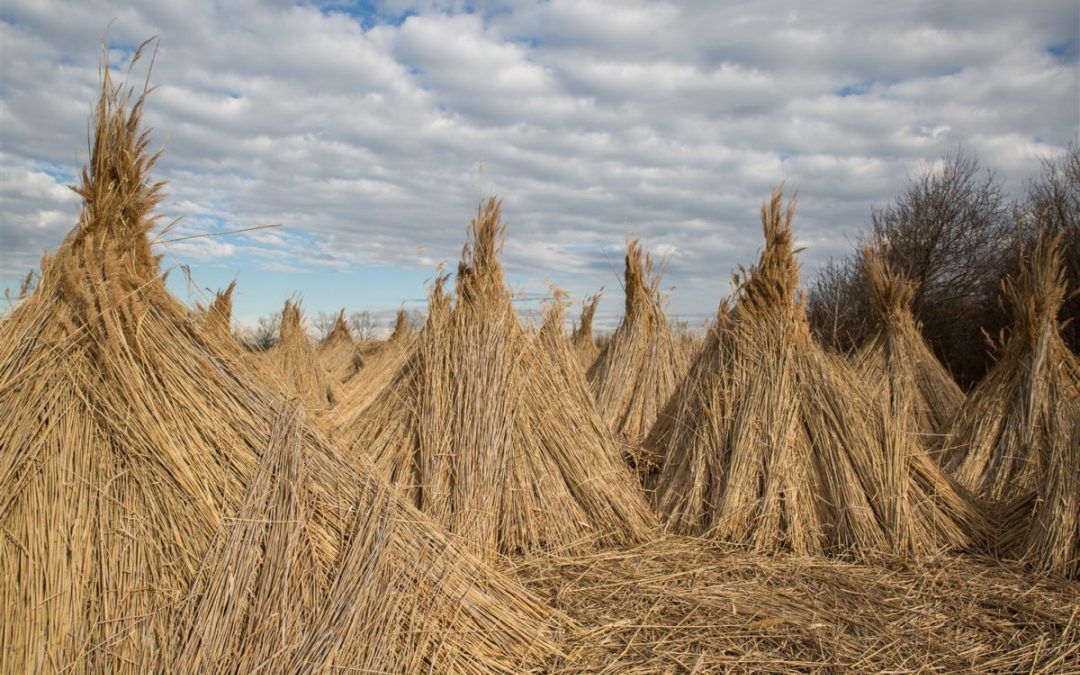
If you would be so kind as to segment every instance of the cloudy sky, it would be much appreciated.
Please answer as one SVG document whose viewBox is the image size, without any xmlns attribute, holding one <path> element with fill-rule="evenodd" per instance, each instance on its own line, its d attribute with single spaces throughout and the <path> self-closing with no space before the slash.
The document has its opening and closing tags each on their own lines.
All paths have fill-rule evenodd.
<svg viewBox="0 0 1080 675">
<path fill-rule="evenodd" d="M 801 191 L 797 228 L 807 277 L 825 258 L 845 252 L 867 221 L 870 207 L 894 196 L 906 179 L 960 144 L 1000 171 L 1014 192 L 1043 159 L 1077 137 L 1080 120 L 1080 6 L 1076 1 L 868 2 L 557 0 L 542 2 L 233 2 L 4 0 L 0 7 L 0 287 L 11 286 L 74 225 L 78 203 L 67 188 L 87 154 L 87 115 L 97 87 L 101 35 L 111 19 L 111 61 L 121 69 L 143 38 L 160 37 L 147 118 L 165 152 L 156 174 L 169 182 L 165 219 L 182 218 L 166 239 L 280 223 L 279 229 L 162 244 L 175 287 L 183 297 L 239 279 L 235 311 L 243 322 L 277 309 L 285 296 L 299 291 L 308 310 L 417 307 L 439 262 L 457 260 L 469 214 L 486 194 L 501 195 L 509 231 L 504 257 L 512 283 L 531 299 L 556 284 L 578 297 L 606 286 L 605 315 L 617 315 L 622 297 L 618 276 L 626 237 L 633 233 L 666 259 L 671 312 L 698 322 L 729 289 L 732 268 L 753 261 L 761 241 L 756 209 L 779 182 Z M 180 266 L 191 270 L 191 289 Z"/>
</svg>

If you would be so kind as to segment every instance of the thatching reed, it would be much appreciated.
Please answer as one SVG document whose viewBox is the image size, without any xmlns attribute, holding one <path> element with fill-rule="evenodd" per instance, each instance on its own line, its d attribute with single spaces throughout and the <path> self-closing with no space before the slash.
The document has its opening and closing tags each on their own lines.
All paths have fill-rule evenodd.
<svg viewBox="0 0 1080 675">
<path fill-rule="evenodd" d="M 962 519 L 967 509 L 935 464 L 904 454 L 909 445 L 893 442 L 887 407 L 862 386 L 859 376 L 840 358 L 825 351 L 811 339 L 802 299 L 795 296 L 799 278 L 791 228 L 795 199 L 783 210 L 780 190 L 761 209 L 766 244 L 759 263 L 743 277 L 732 313 L 722 311 L 708 340 L 645 444 L 664 459 L 655 492 L 656 504 L 671 530 L 731 542 L 759 551 L 788 551 L 800 554 L 844 553 L 859 556 L 883 552 L 918 553 L 967 544 L 971 525 Z"/>
<path fill-rule="evenodd" d="M 547 667 L 551 673 L 636 673 L 965 672 L 1054 673 L 1075 672 L 1080 662 L 1079 586 L 1059 580 L 1033 579 L 1022 571 L 977 560 L 946 556 L 918 562 L 895 560 L 886 565 L 867 565 L 820 557 L 762 556 L 732 547 L 707 548 L 700 542 L 670 537 L 629 550 L 606 551 L 580 556 L 550 555 L 513 561 L 518 575 L 530 588 L 576 620 L 585 629 L 566 636 L 565 655 Z"/>
<path fill-rule="evenodd" d="M 929 347 L 912 312 L 911 306 L 916 290 L 915 286 L 870 247 L 864 249 L 865 267 L 870 289 L 870 299 L 878 320 L 877 330 L 855 356 L 855 366 L 867 382 L 895 401 L 903 401 L 904 414 L 910 417 L 908 429 L 919 434 L 924 445 L 930 448 L 937 448 L 964 399 L 962 390 Z"/>
<path fill-rule="evenodd" d="M 346 320 L 343 308 L 336 317 L 333 327 L 319 345 L 317 349 L 317 355 L 320 363 L 333 382 L 343 383 L 349 380 L 363 364 L 358 347 Z"/>
<path fill-rule="evenodd" d="M 626 443 L 630 451 L 627 459 L 641 475 L 656 470 L 648 454 L 640 450 L 640 445 L 687 368 L 685 353 L 667 320 L 659 287 L 661 274 L 636 239 L 629 243 L 625 261 L 625 312 L 622 322 L 587 374 L 601 415 L 618 438 Z"/>
<path fill-rule="evenodd" d="M 393 379 L 350 427 L 338 427 L 338 438 L 360 452 L 369 454 L 384 476 L 402 490 L 424 512 L 484 553 L 530 551 L 545 547 L 580 547 L 641 541 L 654 523 L 644 498 L 592 409 L 577 407 L 578 398 L 565 395 L 575 388 L 541 344 L 525 332 L 513 307 L 497 257 L 504 233 L 498 200 L 484 202 L 470 225 L 470 236 L 459 266 L 453 304 L 441 289 L 441 277 L 431 292 L 428 322 Z"/>
<path fill-rule="evenodd" d="M 235 342 L 232 325 L 232 313 L 233 305 L 232 296 L 236 286 L 236 281 L 232 281 L 225 289 L 217 291 L 213 301 L 206 307 L 198 307 L 197 312 L 202 320 L 205 329 L 207 333 L 215 336 L 226 343 Z"/>
<path fill-rule="evenodd" d="M 1030 499 L 1051 468 L 1042 461 L 1053 454 L 1048 448 L 1065 442 L 1054 434 L 1068 433 L 1067 424 L 1054 418 L 1065 410 L 1068 402 L 1080 395 L 1080 359 L 1062 342 L 1059 311 L 1068 294 L 1058 238 L 1041 237 L 1029 256 L 1022 253 L 1019 274 L 1003 283 L 1004 302 L 1012 323 L 998 360 L 961 407 L 945 441 L 948 463 L 957 479 L 974 492 L 994 504 L 1007 505 Z"/>
<path fill-rule="evenodd" d="M 1046 470 L 1040 478 L 1035 494 L 1030 500 L 1016 504 L 1006 523 L 1006 545 L 1035 569 L 1045 572 L 1080 579 L 1080 398 L 1071 403 L 1070 409 L 1055 412 L 1048 421 L 1052 425 L 1064 425 L 1064 429 L 1051 429 L 1042 460 Z"/>
<path fill-rule="evenodd" d="M 335 425 L 343 430 L 346 435 L 360 423 L 366 413 L 366 409 L 391 382 L 409 355 L 414 336 L 403 308 L 397 314 L 393 331 L 387 340 L 363 348 L 358 370 L 342 387 L 341 400 L 335 411 Z M 442 277 L 436 283 L 441 294 Z"/>
<path fill-rule="evenodd" d="M 300 401 L 308 410 L 326 412 L 341 398 L 340 388 L 323 366 L 317 355 L 315 346 L 303 327 L 303 316 L 298 302 L 287 299 L 281 314 L 279 338 L 263 356 L 263 362 L 270 367 L 274 380 L 284 393 Z"/>
<path fill-rule="evenodd" d="M 586 298 L 582 304 L 582 308 L 579 320 L 575 324 L 572 332 L 571 343 L 577 359 L 583 371 L 587 372 L 598 356 L 598 348 L 593 338 L 592 327 L 593 321 L 603 290 Z"/>
<path fill-rule="evenodd" d="M 340 670 L 383 672 L 519 670 L 556 650 L 549 637 L 550 610 L 450 541 L 440 529 L 397 497 L 362 461 L 346 461 L 295 409 L 260 384 L 230 349 L 223 349 L 167 290 L 148 238 L 162 189 L 148 177 L 155 160 L 139 123 L 144 101 L 113 87 L 107 67 L 94 117 L 90 160 L 77 191 L 84 201 L 77 226 L 42 267 L 40 283 L 0 327 L 0 606 L 0 672 L 99 672 L 234 671 L 253 666 L 272 672 Z M 187 606 L 196 620 L 183 622 Z"/>
</svg>

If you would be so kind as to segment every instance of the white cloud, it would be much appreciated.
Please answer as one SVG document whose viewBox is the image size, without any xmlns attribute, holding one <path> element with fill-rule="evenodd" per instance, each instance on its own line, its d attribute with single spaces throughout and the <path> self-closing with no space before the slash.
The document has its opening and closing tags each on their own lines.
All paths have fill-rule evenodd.
<svg viewBox="0 0 1080 675">
<path fill-rule="evenodd" d="M 1075 3 L 899 2 L 879 7 L 853 2 L 664 3 L 590 0 L 475 2 L 385 2 L 376 9 L 377 21 L 348 15 L 346 1 L 326 8 L 280 2 L 209 3 L 7 0 L 0 23 L 4 61 L 0 116 L 3 278 L 17 278 L 74 223 L 76 200 L 64 187 L 86 155 L 86 118 L 98 78 L 98 33 L 112 17 L 113 62 L 119 67 L 144 37 L 161 36 L 147 118 L 167 150 L 156 174 L 169 181 L 165 218 L 183 217 L 172 237 L 282 223 L 283 228 L 169 244 L 171 253 L 209 266 L 320 273 L 356 265 L 388 265 L 423 270 L 458 255 L 470 209 L 492 190 L 503 196 L 510 229 L 506 258 L 512 278 L 538 292 L 557 282 L 578 296 L 606 284 L 606 308 L 619 307 L 616 275 L 627 233 L 639 235 L 658 253 L 667 255 L 674 311 L 707 315 L 727 289 L 730 269 L 752 260 L 760 245 L 757 205 L 779 181 L 800 190 L 799 240 L 809 245 L 804 268 L 845 249 L 866 220 L 870 205 L 892 197 L 908 175 L 960 142 L 1006 173 L 1012 187 L 1077 134 L 1080 72 L 1075 59 L 1056 56 L 1050 48 L 1078 41 Z"/>
</svg>

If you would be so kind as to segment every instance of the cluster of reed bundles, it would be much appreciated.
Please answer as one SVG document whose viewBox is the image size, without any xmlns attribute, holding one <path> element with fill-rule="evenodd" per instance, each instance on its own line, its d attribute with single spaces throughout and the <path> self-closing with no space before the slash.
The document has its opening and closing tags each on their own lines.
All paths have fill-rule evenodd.
<svg viewBox="0 0 1080 675">
<path fill-rule="evenodd" d="M 498 200 L 480 204 L 451 292 L 443 275 L 431 285 L 426 326 L 412 335 L 403 312 L 390 339 L 361 348 L 342 316 L 318 346 L 304 333 L 299 304 L 286 302 L 277 345 L 252 354 L 230 336 L 231 285 L 207 307 L 190 310 L 168 293 L 148 236 L 161 195 L 140 121 L 144 98 L 113 86 L 107 68 L 94 117 L 92 153 L 77 191 L 84 201 L 78 222 L 0 329 L 0 672 L 485 672 L 924 671 L 1064 671 L 1080 669 L 1080 364 L 1060 339 L 1058 309 L 1067 295 L 1055 239 L 1042 240 L 1004 290 L 1014 321 L 995 370 L 966 398 L 925 344 L 910 308 L 913 287 L 870 248 L 866 252 L 880 328 L 853 360 L 824 351 L 808 331 L 791 228 L 795 207 L 777 191 L 761 210 L 766 245 L 693 353 L 665 316 L 657 268 L 636 240 L 627 247 L 624 320 L 599 351 L 590 330 L 599 295 L 588 299 L 571 336 L 566 331 L 567 300 L 556 291 L 537 330 L 519 321 L 498 258 L 505 232 Z"/>
</svg>

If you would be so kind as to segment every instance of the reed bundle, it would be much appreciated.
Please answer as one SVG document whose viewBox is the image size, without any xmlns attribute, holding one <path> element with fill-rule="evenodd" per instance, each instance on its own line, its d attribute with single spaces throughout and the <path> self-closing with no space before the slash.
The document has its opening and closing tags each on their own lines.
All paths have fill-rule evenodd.
<svg viewBox="0 0 1080 675">
<path fill-rule="evenodd" d="M 323 369 L 330 377 L 333 382 L 341 384 L 349 380 L 359 369 L 364 364 L 355 340 L 345 318 L 344 308 L 337 315 L 333 326 L 330 331 L 318 346 L 317 353 L 318 359 Z"/>
<path fill-rule="evenodd" d="M 303 327 L 303 319 L 299 303 L 287 299 L 281 314 L 279 339 L 262 357 L 264 363 L 268 365 L 276 382 L 287 395 L 298 400 L 309 410 L 319 412 L 329 411 L 341 397 L 340 388 L 324 368 L 316 353 L 316 349 Z"/>
<path fill-rule="evenodd" d="M 513 307 L 497 257 L 504 235 L 499 202 L 493 199 L 483 204 L 470 224 L 470 235 L 459 268 L 453 302 L 442 290 L 442 277 L 430 293 L 428 322 L 391 381 L 351 426 L 338 428 L 338 438 L 357 451 L 369 454 L 384 476 L 399 487 L 424 512 L 484 553 L 526 551 L 544 547 L 587 546 L 642 541 L 654 523 L 644 498 L 591 407 L 579 407 L 576 398 L 565 395 L 575 388 L 544 348 L 525 332 Z"/>
<path fill-rule="evenodd" d="M 217 291 L 213 301 L 206 307 L 198 307 L 198 313 L 208 334 L 213 335 L 227 344 L 235 341 L 232 328 L 232 313 L 233 305 L 232 296 L 236 286 L 236 281 L 232 281 L 225 289 Z"/>
<path fill-rule="evenodd" d="M 855 368 L 865 376 L 866 381 L 896 400 L 903 400 L 906 413 L 910 413 L 911 430 L 917 433 L 928 448 L 939 448 L 944 435 L 964 400 L 964 395 L 960 387 L 933 353 L 925 339 L 911 309 L 916 287 L 869 246 L 864 249 L 865 266 L 870 288 L 870 299 L 878 320 L 877 330 L 855 356 Z"/>
<path fill-rule="evenodd" d="M 1080 359 L 1063 343 L 1058 313 L 1068 294 L 1058 238 L 1041 237 L 1029 255 L 1022 254 L 1019 274 L 1003 283 L 1003 296 L 1012 324 L 996 363 L 970 395 L 958 413 L 945 442 L 948 464 L 957 480 L 987 501 L 1008 509 L 1031 498 L 1050 469 L 1043 460 L 1055 454 L 1048 449 L 1066 442 L 1055 435 L 1068 433 L 1066 422 L 1055 418 L 1066 411 L 1068 402 L 1080 395 Z"/>
<path fill-rule="evenodd" d="M 139 125 L 144 99 L 113 87 L 107 66 L 94 116 L 90 160 L 77 191 L 84 201 L 77 226 L 42 267 L 40 283 L 0 327 L 0 573 L 0 672 L 220 672 L 257 667 L 270 672 L 324 671 L 411 672 L 433 669 L 476 673 L 519 670 L 557 650 L 550 637 L 556 615 L 509 580 L 462 549 L 376 477 L 366 462 L 346 460 L 289 404 L 263 386 L 237 358 L 238 349 L 222 349 L 166 287 L 148 238 L 162 186 L 148 179 L 155 158 Z"/>
<path fill-rule="evenodd" d="M 554 673 L 834 672 L 1073 672 L 1080 663 L 1080 625 L 1077 621 L 1078 585 L 1053 579 L 1033 579 L 1022 570 L 982 561 L 951 556 L 921 560 L 887 560 L 873 565 L 826 558 L 779 555 L 764 556 L 733 547 L 670 536 L 635 548 L 574 556 L 555 554 L 511 561 L 526 586 L 575 619 L 582 630 L 568 633 L 564 653 L 547 667 Z"/>
<path fill-rule="evenodd" d="M 643 476 L 656 470 L 652 456 L 641 449 L 641 443 L 685 371 L 687 364 L 684 352 L 664 313 L 659 287 L 661 274 L 636 239 L 629 243 L 625 261 L 625 313 L 621 323 L 587 374 L 600 412 L 618 438 L 626 443 L 630 451 L 627 461 Z"/>
<path fill-rule="evenodd" d="M 579 321 L 574 324 L 571 341 L 576 357 L 584 372 L 588 371 L 598 356 L 598 348 L 593 338 L 592 327 L 593 321 L 603 289 L 598 292 L 586 298 L 583 303 Z"/>
<path fill-rule="evenodd" d="M 784 210 L 779 189 L 761 210 L 766 245 L 758 265 L 745 274 L 730 314 L 723 306 L 715 328 L 645 444 L 664 459 L 655 492 L 656 504 L 671 530 L 737 543 L 758 551 L 788 551 L 800 554 L 844 553 L 861 556 L 884 552 L 924 552 L 966 544 L 973 524 L 962 518 L 970 509 L 933 462 L 923 461 L 908 444 L 889 441 L 896 435 L 885 404 L 875 398 L 845 361 L 821 348 L 811 337 L 802 299 L 797 299 L 798 271 L 791 230 L 795 199 Z"/>
<path fill-rule="evenodd" d="M 348 380 L 342 388 L 341 403 L 336 407 L 334 424 L 348 436 L 350 430 L 360 425 L 366 413 L 367 408 L 375 399 L 393 380 L 399 369 L 408 357 L 414 337 L 403 309 L 398 311 L 394 328 L 388 339 L 377 344 L 362 349 L 361 364 L 355 375 Z M 441 292 L 441 279 L 438 283 Z"/>
</svg>

